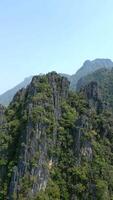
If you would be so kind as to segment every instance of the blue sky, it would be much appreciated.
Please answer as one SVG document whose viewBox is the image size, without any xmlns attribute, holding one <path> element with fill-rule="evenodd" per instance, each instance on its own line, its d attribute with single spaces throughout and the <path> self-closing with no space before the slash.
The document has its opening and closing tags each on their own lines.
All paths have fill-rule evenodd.
<svg viewBox="0 0 113 200">
<path fill-rule="evenodd" d="M 76 71 L 83 63 L 86 59 L 105 58 L 113 59 L 113 0 L 31 0 L 4 0 L 0 2 L 0 93 L 1 93 L 15 85 L 24 79 L 24 78 L 33 74 L 45 73 L 49 71 L 55 70 L 58 72 L 62 72 L 71 74 L 76 72 Z"/>
</svg>

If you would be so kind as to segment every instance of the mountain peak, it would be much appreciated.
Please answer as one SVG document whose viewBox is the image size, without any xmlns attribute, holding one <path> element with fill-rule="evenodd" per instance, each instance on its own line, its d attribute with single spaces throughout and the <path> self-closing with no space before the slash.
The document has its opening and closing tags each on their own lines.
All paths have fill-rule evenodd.
<svg viewBox="0 0 113 200">
<path fill-rule="evenodd" d="M 77 82 L 83 77 L 84 77 L 96 71 L 97 70 L 104 68 L 109 69 L 113 68 L 113 62 L 109 59 L 97 58 L 97 59 L 90 61 L 92 60 L 86 60 L 83 64 L 81 68 L 77 71 L 75 75 L 71 76 L 73 77 L 73 79 L 71 83 L 71 87 L 74 89 L 76 89 Z"/>
<path fill-rule="evenodd" d="M 90 71 L 90 68 L 94 68 L 94 70 L 95 72 L 95 69 L 106 68 L 112 68 L 113 67 L 113 63 L 110 59 L 98 58 L 97 59 L 90 61 L 92 60 L 86 60 L 83 65 L 80 69 L 81 71 L 84 67 L 86 69 L 87 67 Z"/>
<path fill-rule="evenodd" d="M 109 69 L 113 68 L 113 63 L 110 59 L 98 58 L 97 59 L 90 61 L 92 60 L 86 60 L 83 64 L 81 68 L 76 72 L 77 73 L 73 75 L 61 74 L 60 75 L 65 77 L 70 81 L 70 85 L 71 89 L 72 89 L 76 90 L 77 82 L 82 78 L 85 76 L 86 76 L 96 71 L 96 70 L 103 69 L 101 68 L 105 69 Z M 26 88 L 26 86 L 30 84 L 31 81 L 33 76 L 31 76 L 27 78 L 22 82 L 15 87 L 10 90 L 6 91 L 4 94 L 0 95 L 0 103 L 4 105 L 5 106 L 9 105 L 9 104 L 12 100 L 17 91 L 21 89 L 22 88 Z M 56 72 L 52 71 L 54 72 L 48 73 L 49 76 L 55 76 Z M 43 74 L 39 74 L 39 76 L 43 76 Z"/>
</svg>

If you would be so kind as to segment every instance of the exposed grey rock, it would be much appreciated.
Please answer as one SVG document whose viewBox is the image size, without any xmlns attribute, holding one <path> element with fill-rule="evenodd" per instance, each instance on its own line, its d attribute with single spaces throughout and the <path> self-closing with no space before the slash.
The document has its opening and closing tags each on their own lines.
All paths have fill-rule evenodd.
<svg viewBox="0 0 113 200">
<path fill-rule="evenodd" d="M 70 88 L 74 90 L 76 90 L 77 84 L 78 81 L 83 77 L 87 76 L 87 75 L 92 73 L 99 69 L 106 68 L 104 69 L 109 69 L 113 68 L 113 62 L 109 59 L 96 59 L 92 61 L 88 60 L 86 60 L 81 68 L 74 74 L 73 75 L 63 74 L 60 73 L 60 75 L 66 77 L 70 82 Z M 29 85 L 33 77 L 34 76 L 29 76 L 31 77 L 25 78 L 25 80 L 13 88 L 0 95 L 0 103 L 5 106 L 8 106 L 9 104 L 12 100 L 17 91 L 23 88 L 26 88 L 27 85 Z"/>
<path fill-rule="evenodd" d="M 48 153 L 48 142 L 50 146 L 55 145 L 56 140 L 57 130 L 55 126 L 51 134 L 52 140 L 48 141 L 47 135 L 47 125 L 40 121 L 37 121 L 34 125 L 31 119 L 32 115 L 32 110 L 38 105 L 42 105 L 40 106 L 44 107 L 51 104 L 52 108 L 54 117 L 57 123 L 61 116 L 61 112 L 60 105 L 62 98 L 67 98 L 68 95 L 69 83 L 66 78 L 60 76 L 54 72 L 53 72 L 47 75 L 47 77 L 52 91 L 52 95 L 46 100 L 44 102 L 40 101 L 41 102 L 37 101 L 34 105 L 31 98 L 37 94 L 39 90 L 38 85 L 40 82 L 40 78 L 39 76 L 35 76 L 32 81 L 30 85 L 28 86 L 26 90 L 20 90 L 14 98 L 14 101 L 17 101 L 18 98 L 20 98 L 20 102 L 24 100 L 25 109 L 27 109 L 28 117 L 28 121 L 24 129 L 20 134 L 20 138 L 19 140 L 20 146 L 19 159 L 17 164 L 18 165 L 14 167 L 11 179 L 9 190 L 9 195 L 8 193 L 9 200 L 18 199 L 18 195 L 23 187 L 22 184 L 23 179 L 27 177 L 31 181 L 31 185 L 28 189 L 26 196 L 27 199 L 29 200 L 33 197 L 36 197 L 37 193 L 41 190 L 45 190 L 47 182 L 48 182 L 49 175 L 49 171 L 50 163 L 53 159 L 54 158 L 49 158 Z M 35 163 L 33 163 L 33 159 L 35 155 Z M 13 101 L 12 104 L 14 103 Z"/>
</svg>

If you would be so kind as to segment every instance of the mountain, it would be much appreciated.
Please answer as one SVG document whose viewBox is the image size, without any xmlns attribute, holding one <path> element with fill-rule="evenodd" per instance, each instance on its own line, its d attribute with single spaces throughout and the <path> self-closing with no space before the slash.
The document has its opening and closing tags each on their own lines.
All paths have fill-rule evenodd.
<svg viewBox="0 0 113 200">
<path fill-rule="evenodd" d="M 99 88 L 100 88 L 102 92 L 101 97 L 102 95 L 103 101 L 104 101 L 108 103 L 113 106 L 113 86 L 112 88 L 113 84 L 113 68 L 111 69 L 107 69 L 103 68 L 105 69 L 100 69 L 91 74 L 88 75 L 80 79 L 77 84 L 77 91 L 80 91 L 82 87 L 90 83 L 91 82 L 95 82 L 97 83 Z"/>
<path fill-rule="evenodd" d="M 113 68 L 113 62 L 109 59 L 96 59 L 92 61 L 89 60 L 85 61 L 83 65 L 76 73 L 77 74 L 72 75 L 71 78 L 71 88 L 75 90 L 76 90 L 76 87 L 77 83 L 79 80 L 80 79 L 85 76 L 92 73 L 97 70 L 103 68 L 109 69 Z"/>
<path fill-rule="evenodd" d="M 29 77 L 24 79 L 24 81 L 18 84 L 18 85 L 11 89 L 7 91 L 1 95 L 0 96 L 0 104 L 5 105 L 3 106 L 8 106 L 9 104 L 12 100 L 17 91 L 18 91 L 23 88 L 27 88 L 25 87 L 31 82 L 32 78 L 32 76 Z"/>
<path fill-rule="evenodd" d="M 17 85 L 13 88 L 0 95 L 0 104 L 2 104 L 2 105 L 7 107 L 9 104 L 13 99 L 13 98 L 18 91 L 23 88 L 26 88 L 30 83 L 33 77 L 34 76 L 32 76 L 25 78 L 24 81 L 23 81 Z M 66 74 L 60 74 L 60 75 L 65 77 L 68 78 L 69 81 L 71 78 L 71 76 Z"/>
<path fill-rule="evenodd" d="M 91 61 L 89 60 L 85 61 L 83 65 L 76 73 L 77 74 L 72 75 L 62 74 L 59 75 L 66 77 L 70 82 L 70 87 L 72 90 L 76 90 L 76 87 L 78 80 L 87 75 L 92 73 L 97 70 L 102 68 L 111 69 L 113 66 L 113 62 L 109 59 L 98 59 Z M 33 76 L 27 78 L 26 79 L 15 87 L 4 93 L 5 94 L 0 95 L 0 103 L 5 106 L 8 106 L 9 104 L 12 100 L 14 96 L 18 90 L 26 87 L 31 81 Z"/>
<path fill-rule="evenodd" d="M 93 80 L 80 89 L 77 93 L 69 90 L 69 81 L 65 78 L 54 72 L 49 73 L 49 74 L 41 76 L 35 76 L 27 88 L 22 89 L 16 93 L 13 100 L 7 108 L 0 106 L 0 199 L 17 200 L 48 200 L 46 199 L 55 200 L 84 200 L 88 199 L 95 200 L 108 200 L 113 199 L 113 119 L 112 104 L 107 105 L 107 98 L 105 99 L 106 103 L 106 107 L 101 94 L 103 94 L 103 88 L 99 87 L 98 83 Z M 111 88 L 113 88 L 113 82 L 111 82 Z"/>
</svg>

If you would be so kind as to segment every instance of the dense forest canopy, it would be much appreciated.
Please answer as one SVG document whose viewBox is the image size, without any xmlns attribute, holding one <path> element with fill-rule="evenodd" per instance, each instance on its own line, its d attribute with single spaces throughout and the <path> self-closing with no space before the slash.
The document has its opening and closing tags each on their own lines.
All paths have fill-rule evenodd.
<svg viewBox="0 0 113 200">
<path fill-rule="evenodd" d="M 113 128 L 112 95 L 110 102 L 108 98 L 103 99 L 104 88 L 100 87 L 99 82 L 92 81 L 81 88 L 79 92 L 74 92 L 69 90 L 69 81 L 55 72 L 53 72 L 46 75 L 34 77 L 30 85 L 25 89 L 20 90 L 15 96 L 13 100 L 7 108 L 0 106 L 0 199 L 19 200 L 54 200 L 67 200 L 86 199 L 109 200 L 113 199 Z M 111 80 L 111 73 L 106 73 L 106 69 L 99 74 L 105 73 L 106 75 L 106 80 L 110 80 L 111 85 L 107 85 L 106 90 L 111 90 L 113 83 Z"/>
</svg>

